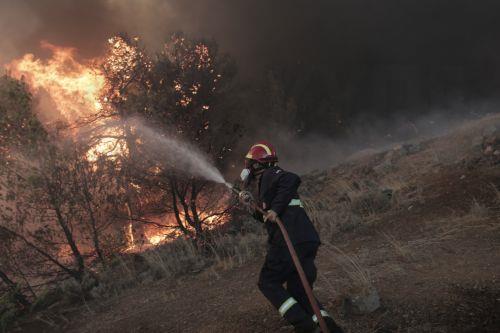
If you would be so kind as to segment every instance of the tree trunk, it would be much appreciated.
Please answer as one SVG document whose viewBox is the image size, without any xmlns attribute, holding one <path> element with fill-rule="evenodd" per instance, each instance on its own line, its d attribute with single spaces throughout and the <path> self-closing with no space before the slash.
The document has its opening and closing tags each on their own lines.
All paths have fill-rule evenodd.
<svg viewBox="0 0 500 333">
<path fill-rule="evenodd" d="M 187 236 L 191 236 L 191 234 L 187 228 L 184 225 L 180 216 L 180 212 L 177 205 L 177 199 L 175 186 L 175 182 L 172 178 L 169 181 L 170 186 L 172 206 L 173 208 L 175 217 L 178 225 L 182 232 Z"/>
<path fill-rule="evenodd" d="M 182 207 L 184 212 L 184 219 L 191 227 L 195 228 L 195 225 L 190 215 L 190 212 L 188 204 L 186 202 L 186 191 L 185 191 L 182 193 L 179 192 L 181 191 L 177 191 L 177 196 Z M 196 232 L 194 235 L 196 239 Z"/>
<path fill-rule="evenodd" d="M 60 208 L 56 202 L 55 202 L 51 196 L 51 203 L 56 213 L 57 220 L 59 225 L 63 231 L 65 235 L 67 242 L 71 249 L 78 268 L 76 278 L 79 282 L 83 278 L 83 274 L 85 270 L 84 260 L 80 252 L 70 229 L 62 215 Z"/>
<path fill-rule="evenodd" d="M 88 186 L 86 171 L 83 167 L 80 167 L 80 171 L 82 174 L 83 192 L 86 205 L 89 216 L 92 233 L 92 238 L 93 244 L 99 260 L 103 265 L 105 264 L 104 257 L 100 247 L 99 236 L 97 228 L 97 224 L 92 206 L 91 195 Z"/>
<path fill-rule="evenodd" d="M 194 226 L 196 234 L 196 238 L 199 239 L 203 238 L 203 235 L 204 231 L 202 227 L 202 223 L 199 217 L 199 216 L 196 203 L 197 197 L 199 193 L 197 190 L 197 188 L 195 180 L 191 180 L 191 186 L 190 205 L 191 213 Z"/>
<path fill-rule="evenodd" d="M 26 308 L 30 306 L 31 304 L 27 299 L 24 294 L 20 291 L 18 285 L 9 278 L 6 274 L 6 273 L 1 270 L 0 271 L 0 279 L 6 284 L 13 294 L 15 298 L 22 306 Z"/>
<path fill-rule="evenodd" d="M 62 214 L 60 205 L 59 205 L 57 196 L 62 194 L 56 194 L 58 189 L 54 189 L 51 184 L 49 179 L 45 179 L 46 186 L 48 191 L 49 198 L 49 202 L 54 210 L 56 214 L 56 219 L 65 236 L 67 243 L 70 247 L 74 258 L 77 265 L 77 270 L 75 278 L 80 282 L 83 277 L 85 267 L 84 260 L 81 254 L 75 241 L 72 233 L 67 223 Z"/>
<path fill-rule="evenodd" d="M 89 208 L 89 212 L 91 224 L 92 232 L 92 239 L 94 247 L 98 257 L 99 260 L 104 266 L 105 262 L 104 257 L 100 246 L 99 235 L 98 233 L 96 221 L 93 212 L 91 208 Z"/>
<path fill-rule="evenodd" d="M 125 204 L 126 211 L 127 209 L 128 223 L 126 227 L 125 226 L 125 231 L 127 239 L 128 247 L 131 248 L 135 247 L 135 241 L 133 229 L 133 217 L 129 202 L 127 197 Z"/>
</svg>

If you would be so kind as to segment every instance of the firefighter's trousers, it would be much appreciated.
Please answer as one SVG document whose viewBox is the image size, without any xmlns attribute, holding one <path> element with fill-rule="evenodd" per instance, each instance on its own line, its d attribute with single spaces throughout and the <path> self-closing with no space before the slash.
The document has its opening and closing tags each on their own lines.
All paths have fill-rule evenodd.
<svg viewBox="0 0 500 333">
<path fill-rule="evenodd" d="M 271 246 L 268 251 L 266 258 L 259 277 L 258 287 L 264 295 L 278 310 L 281 316 L 285 318 L 291 324 L 296 325 L 302 322 L 311 320 L 315 316 L 289 252 L 286 247 Z M 318 250 L 319 244 L 314 242 L 296 244 L 295 249 L 311 287 L 316 279 L 317 271 L 314 261 Z"/>
</svg>

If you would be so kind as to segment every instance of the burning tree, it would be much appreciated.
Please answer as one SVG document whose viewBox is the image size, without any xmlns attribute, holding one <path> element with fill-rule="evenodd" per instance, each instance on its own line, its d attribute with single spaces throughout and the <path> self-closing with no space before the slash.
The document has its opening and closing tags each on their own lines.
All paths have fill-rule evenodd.
<svg viewBox="0 0 500 333">
<path fill-rule="evenodd" d="M 238 130 L 231 118 L 231 112 L 238 100 L 234 83 L 235 65 L 229 57 L 219 54 L 215 41 L 195 40 L 176 33 L 165 46 L 164 50 L 152 57 L 141 48 L 137 39 L 123 35 L 110 38 L 105 58 L 92 62 L 101 64 L 99 68 L 77 62 L 72 48 L 59 48 L 47 43 L 42 46 L 53 51 L 53 57 L 44 63 L 28 55 L 12 63 L 11 70 L 17 77 L 23 77 L 34 90 L 50 97 L 50 104 L 60 115 L 51 118 L 42 126 L 32 111 L 29 95 L 26 106 L 44 137 L 35 144 L 26 144 L 20 140 L 19 146 L 37 148 L 31 158 L 23 152 L 12 149 L 12 143 L 4 139 L 0 148 L 6 158 L 14 152 L 21 152 L 9 160 L 13 171 L 22 170 L 27 177 L 16 177 L 18 194 L 7 204 L 24 212 L 25 216 L 8 217 L 10 234 L 29 247 L 29 243 L 44 251 L 43 257 L 78 280 L 85 272 L 85 257 L 91 256 L 104 264 L 107 250 L 101 240 L 103 232 L 116 224 L 116 217 L 124 221 L 128 247 L 133 247 L 139 237 L 144 235 L 144 226 L 149 224 L 170 231 L 174 229 L 180 233 L 196 239 L 202 237 L 206 229 L 219 223 L 229 212 L 222 189 L 185 173 L 174 156 L 158 158 L 157 138 L 181 139 L 193 143 L 222 168 Z M 1 136 L 13 141 L 18 130 L 27 129 L 21 136 L 25 140 L 37 132 L 17 119 L 5 118 L 7 130 Z M 169 224 L 148 221 L 148 215 L 162 215 L 171 217 Z M 73 268 L 58 260 L 61 252 L 72 258 Z M 135 120 L 138 115 L 146 128 L 154 128 L 154 136 L 147 134 Z M 29 221 L 30 228 L 28 238 L 24 221 Z M 35 217 L 34 210 L 48 213 Z"/>
<path fill-rule="evenodd" d="M 170 136 L 175 136 L 194 143 L 221 168 L 230 152 L 235 139 L 236 129 L 230 118 L 230 108 L 234 106 L 230 94 L 235 92 L 234 85 L 235 66 L 230 58 L 219 54 L 215 41 L 199 40 L 190 39 L 181 34 L 175 34 L 159 56 L 152 71 L 149 91 L 151 105 L 146 108 L 145 116 L 154 123 L 168 131 Z M 185 234 L 197 239 L 203 237 L 205 229 L 221 220 L 228 212 L 230 207 L 224 204 L 225 194 L 213 184 L 182 173 L 173 158 L 159 174 L 161 188 L 165 193 L 179 229 Z"/>
<path fill-rule="evenodd" d="M 0 172 L 0 190 L 3 194 L 0 198 L 1 211 L 0 218 L 0 234 L 4 240 L 3 249 L 9 254 L 4 259 L 2 266 L 7 265 L 19 249 L 30 249 L 55 264 L 67 271 L 66 266 L 59 262 L 54 254 L 46 250 L 53 244 L 47 243 L 39 243 L 40 238 L 36 235 L 48 230 L 46 225 L 40 225 L 35 222 L 35 216 L 44 216 L 43 213 L 37 211 L 37 207 L 32 206 L 33 202 L 25 199 L 32 196 L 30 185 L 34 183 L 31 170 L 35 163 L 32 159 L 40 154 L 44 142 L 47 138 L 47 133 L 31 110 L 31 97 L 27 92 L 23 84 L 7 77 L 2 77 L 0 84 L 0 122 L 2 131 L 0 135 L 0 161 L 1 165 Z"/>
<path fill-rule="evenodd" d="M 159 144 L 154 137 L 142 130 L 140 126 L 134 125 L 136 115 L 145 121 L 145 125 L 154 128 L 158 137 L 179 138 L 192 142 L 220 166 L 230 151 L 236 130 L 231 121 L 229 111 L 235 99 L 230 97 L 235 71 L 232 59 L 219 55 L 215 41 L 194 40 L 176 33 L 153 62 L 138 45 L 137 40 L 122 36 L 110 39 L 110 48 L 103 66 L 107 84 L 102 98 L 104 107 L 97 118 L 117 121 L 123 128 L 115 129 L 110 137 L 124 141 L 128 153 L 117 156 L 123 178 L 127 201 L 125 205 L 126 218 L 136 226 L 146 221 L 141 217 L 151 212 L 173 214 L 177 230 L 196 239 L 202 236 L 206 227 L 219 221 L 227 214 L 228 210 L 221 200 L 224 196 L 212 184 L 202 181 L 184 173 L 173 155 L 161 160 L 156 155 L 159 149 L 150 147 Z"/>
<path fill-rule="evenodd" d="M 0 252 L 0 294 L 9 296 L 16 308 L 25 309 L 37 297 L 42 285 L 53 285 L 67 279 L 78 282 L 83 292 L 88 281 L 104 284 L 105 278 L 99 279 L 100 267 L 112 268 L 111 256 L 131 249 L 140 250 L 142 243 L 157 244 L 169 237 L 185 236 L 197 241 L 206 239 L 206 231 L 225 222 L 231 210 L 225 188 L 198 178 L 186 171 L 186 164 L 170 152 L 183 150 L 187 155 L 192 147 L 201 152 L 221 170 L 225 165 L 239 130 L 231 110 L 240 107 L 235 79 L 235 65 L 229 57 L 219 54 L 215 41 L 191 39 L 176 33 L 160 53 L 150 56 L 140 45 L 138 40 L 124 35 L 110 38 L 105 57 L 86 62 L 76 61 L 74 49 L 58 47 L 44 42 L 42 46 L 53 52 L 52 57 L 42 61 L 29 54 L 10 63 L 9 74 L 20 80 L 5 76 L 0 79 Z M 178 150 L 165 150 L 161 145 L 166 142 L 191 142 Z"/>
<path fill-rule="evenodd" d="M 88 270 L 85 256 L 90 260 L 96 256 L 102 263 L 103 257 L 99 240 L 98 228 L 103 224 L 97 218 L 97 200 L 103 205 L 103 201 L 97 197 L 99 189 L 89 177 L 89 171 L 83 163 L 81 151 L 74 153 L 74 144 L 70 141 L 57 142 L 51 133 L 43 128 L 33 112 L 31 104 L 31 96 L 25 91 L 25 85 L 5 76 L 0 83 L 0 123 L 3 130 L 0 135 L 3 139 L 0 143 L 0 191 L 1 195 L 0 200 L 0 236 L 6 240 L 3 244 L 7 253 L 5 265 L 18 266 L 18 275 L 27 272 L 34 277 L 53 278 L 59 279 L 60 272 L 81 282 Z M 102 183 L 97 182 L 101 188 L 105 186 L 109 194 L 111 182 Z M 16 258 L 21 259 L 16 263 L 12 262 Z"/>
<path fill-rule="evenodd" d="M 238 99 L 234 87 L 235 66 L 230 58 L 219 54 L 215 41 L 195 40 L 176 33 L 160 54 L 150 56 L 140 45 L 138 39 L 122 35 L 108 39 L 108 48 L 103 58 L 84 63 L 75 61 L 75 49 L 57 47 L 46 42 L 41 46 L 53 52 L 53 57 L 46 61 L 37 60 L 33 55 L 27 55 L 11 64 L 10 69 L 15 76 L 24 78 L 41 99 L 43 109 L 52 108 L 56 111 L 44 112 L 45 127 L 57 124 L 57 133 L 53 132 L 55 140 L 75 140 L 83 146 L 78 152 L 81 156 L 73 157 L 65 162 L 81 160 L 70 167 L 85 174 L 72 179 L 84 192 L 79 197 L 83 203 L 93 235 L 93 246 L 99 259 L 103 257 L 98 240 L 97 220 L 96 213 L 100 208 L 91 204 L 86 186 L 88 179 L 93 179 L 103 168 L 97 167 L 97 161 L 102 160 L 108 182 L 117 185 L 110 194 L 114 199 L 114 215 L 121 219 L 128 249 L 143 242 L 147 224 L 169 230 L 176 229 L 182 234 L 197 238 L 203 234 L 207 226 L 216 224 L 228 213 L 221 195 L 213 185 L 183 173 L 174 156 L 159 160 L 156 155 L 157 150 L 150 147 L 158 144 L 151 136 L 147 136 L 137 125 L 135 117 L 140 117 L 144 125 L 155 129 L 155 135 L 192 142 L 221 167 L 231 148 L 236 130 L 231 119 L 231 110 Z M 150 223 L 146 217 L 152 214 L 172 217 L 168 223 Z"/>
</svg>

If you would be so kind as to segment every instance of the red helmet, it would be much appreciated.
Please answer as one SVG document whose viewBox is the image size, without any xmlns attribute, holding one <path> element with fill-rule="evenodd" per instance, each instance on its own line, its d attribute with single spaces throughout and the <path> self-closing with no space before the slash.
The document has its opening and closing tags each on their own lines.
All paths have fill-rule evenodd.
<svg viewBox="0 0 500 333">
<path fill-rule="evenodd" d="M 272 145 L 265 141 L 261 141 L 253 145 L 252 145 L 245 158 L 249 160 L 254 160 L 260 163 L 267 163 L 278 162 L 278 158 L 275 150 Z"/>
</svg>

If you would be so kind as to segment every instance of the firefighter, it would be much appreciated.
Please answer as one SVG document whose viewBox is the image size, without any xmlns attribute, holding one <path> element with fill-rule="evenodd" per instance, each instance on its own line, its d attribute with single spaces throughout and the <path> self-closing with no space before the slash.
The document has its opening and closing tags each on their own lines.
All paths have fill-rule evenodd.
<svg viewBox="0 0 500 333">
<path fill-rule="evenodd" d="M 264 224 L 268 234 L 268 251 L 259 277 L 258 286 L 263 295 L 277 308 L 281 316 L 294 326 L 296 332 L 319 332 L 318 321 L 309 302 L 305 291 L 294 265 L 279 226 L 275 223 L 276 217 L 280 217 L 291 239 L 311 287 L 316 279 L 317 270 L 314 262 L 320 242 L 318 234 L 305 211 L 298 195 L 297 191 L 301 181 L 299 176 L 293 173 L 285 171 L 277 165 L 278 160 L 276 152 L 272 145 L 266 142 L 260 142 L 253 145 L 246 156 L 245 167 L 240 175 L 246 189 L 253 182 L 258 183 L 258 202 L 267 214 L 258 216 Z M 318 302 L 328 327 L 332 333 L 343 333 L 333 319 Z M 240 195 L 240 201 L 248 202 L 249 192 L 243 191 Z"/>
</svg>

